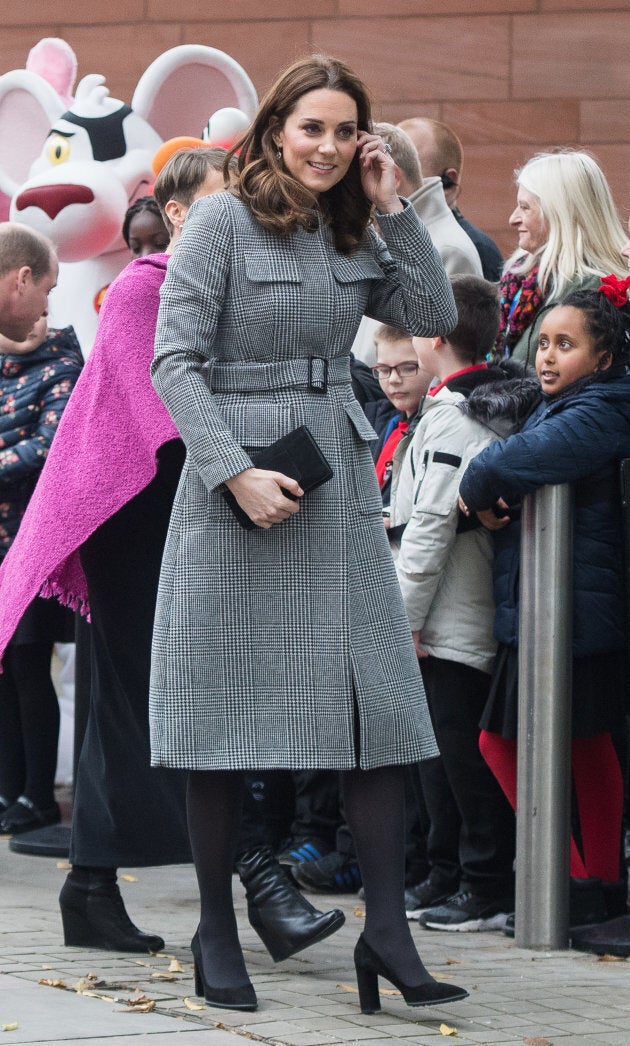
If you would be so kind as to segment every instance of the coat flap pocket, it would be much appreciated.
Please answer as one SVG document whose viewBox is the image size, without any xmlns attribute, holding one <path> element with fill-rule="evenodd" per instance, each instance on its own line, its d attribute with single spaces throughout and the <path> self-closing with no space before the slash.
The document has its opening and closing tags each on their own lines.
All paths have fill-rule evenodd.
<svg viewBox="0 0 630 1046">
<path fill-rule="evenodd" d="M 216 394 L 217 405 L 222 416 L 237 443 L 246 448 L 265 448 L 295 428 L 292 412 L 289 408 L 263 399 L 252 401 L 253 398 L 230 394 Z"/>
<path fill-rule="evenodd" d="M 302 276 L 296 261 L 288 253 L 276 255 L 269 251 L 265 253 L 245 253 L 245 270 L 248 279 L 253 282 L 281 282 L 302 283 Z"/>
<path fill-rule="evenodd" d="M 382 279 L 384 275 L 383 271 L 379 266 L 373 256 L 366 251 L 353 256 L 335 255 L 331 260 L 331 266 L 335 279 L 341 283 L 351 283 L 371 279 Z"/>
<path fill-rule="evenodd" d="M 362 440 L 369 442 L 377 438 L 377 434 L 371 426 L 360 405 L 357 400 L 349 400 L 344 403 L 344 407 L 357 433 Z"/>
</svg>

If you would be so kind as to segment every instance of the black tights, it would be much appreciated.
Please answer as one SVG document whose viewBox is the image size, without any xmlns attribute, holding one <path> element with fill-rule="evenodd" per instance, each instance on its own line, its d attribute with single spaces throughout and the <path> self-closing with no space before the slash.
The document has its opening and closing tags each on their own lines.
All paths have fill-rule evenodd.
<svg viewBox="0 0 630 1046">
<path fill-rule="evenodd" d="M 57 697 L 51 678 L 52 642 L 10 645 L 4 656 L 4 670 L 0 677 L 0 796 L 9 801 L 13 801 L 24 794 L 38 807 L 45 809 L 53 805 L 60 715 Z"/>
<path fill-rule="evenodd" d="M 430 978 L 416 951 L 405 914 L 404 899 L 404 780 L 402 767 L 386 767 L 368 771 L 356 770 L 341 772 L 345 814 L 355 843 L 365 891 L 366 904 L 365 939 L 405 984 L 416 984 Z M 236 771 L 194 771 L 189 774 L 188 797 L 188 823 L 201 900 L 201 912 L 199 930 L 206 981 L 214 987 L 227 987 L 245 983 L 248 978 L 239 942 L 232 900 L 232 874 L 239 829 L 243 789 L 242 774 Z"/>
</svg>

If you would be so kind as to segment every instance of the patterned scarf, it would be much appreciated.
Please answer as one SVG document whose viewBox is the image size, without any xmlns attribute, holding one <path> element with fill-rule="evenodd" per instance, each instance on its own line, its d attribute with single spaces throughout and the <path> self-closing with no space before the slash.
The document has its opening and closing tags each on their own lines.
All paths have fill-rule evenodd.
<svg viewBox="0 0 630 1046">
<path fill-rule="evenodd" d="M 532 325 L 543 303 L 543 295 L 538 283 L 538 265 L 525 274 L 505 273 L 500 282 L 500 326 L 496 346 L 497 355 L 509 358 L 523 333 Z"/>
</svg>

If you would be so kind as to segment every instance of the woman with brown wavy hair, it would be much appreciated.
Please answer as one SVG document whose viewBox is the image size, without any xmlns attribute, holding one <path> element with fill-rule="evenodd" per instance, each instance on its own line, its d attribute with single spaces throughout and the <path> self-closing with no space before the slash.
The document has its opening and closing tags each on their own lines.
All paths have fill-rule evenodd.
<svg viewBox="0 0 630 1046">
<path fill-rule="evenodd" d="M 187 458 L 174 506 L 162 568 L 154 633 L 151 694 L 152 763 L 189 769 L 188 822 L 201 896 L 201 919 L 193 941 L 197 989 L 211 1005 L 251 1011 L 257 1004 L 237 936 L 231 893 L 231 876 L 243 770 L 336 768 L 341 774 L 346 817 L 353 834 L 365 888 L 367 922 L 354 954 L 363 1012 L 379 1009 L 378 975 L 389 978 L 412 1006 L 463 999 L 465 990 L 435 981 L 424 968 L 409 932 L 404 907 L 403 765 L 436 754 L 419 671 L 381 517 L 381 500 L 369 449 L 374 434 L 353 394 L 350 382 L 350 347 L 363 313 L 423 335 L 447 334 L 457 320 L 450 287 L 428 234 L 407 202 L 396 195 L 393 161 L 381 139 L 372 133 L 368 91 L 350 69 L 331 57 L 311 56 L 295 63 L 272 87 L 241 144 L 239 187 L 193 205 L 163 285 L 152 377 L 187 446 Z M 255 466 L 257 452 L 306 425 L 333 470 L 329 481 L 305 494 L 288 464 L 277 471 Z M 383 239 L 369 222 L 373 206 Z M 233 508 L 250 526 L 240 526 Z"/>
</svg>

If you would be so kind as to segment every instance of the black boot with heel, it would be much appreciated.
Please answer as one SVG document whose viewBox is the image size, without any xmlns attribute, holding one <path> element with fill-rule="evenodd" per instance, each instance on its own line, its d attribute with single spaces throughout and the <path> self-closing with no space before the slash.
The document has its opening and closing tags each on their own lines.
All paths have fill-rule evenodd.
<svg viewBox="0 0 630 1046">
<path fill-rule="evenodd" d="M 275 962 L 279 962 L 304 949 L 326 938 L 340 928 L 346 920 L 342 911 L 336 909 L 325 913 L 317 911 L 288 878 L 268 846 L 246 852 L 237 862 L 237 871 L 246 890 L 249 921 Z"/>
<path fill-rule="evenodd" d="M 206 982 L 203 969 L 203 963 L 198 930 L 191 941 L 191 949 L 194 961 L 195 990 L 197 997 L 203 997 L 208 1005 L 221 1008 L 243 1011 L 254 1011 L 257 1007 L 257 998 L 251 981 L 235 987 L 213 987 Z"/>
<path fill-rule="evenodd" d="M 114 869 L 92 870 L 83 869 L 71 871 L 62 888 L 59 899 L 64 933 L 64 944 L 70 946 L 126 952 L 145 953 L 163 951 L 164 940 L 156 935 L 144 933 L 135 926 L 127 914 L 116 880 L 116 874 Z"/>
<path fill-rule="evenodd" d="M 442 983 L 427 975 L 427 980 L 412 986 L 403 984 L 373 950 L 361 934 L 355 948 L 354 957 L 357 979 L 361 1012 L 365 1014 L 372 1014 L 381 1010 L 378 986 L 378 976 L 383 977 L 397 988 L 408 1006 L 442 1005 L 468 998 L 467 990 L 455 985 Z"/>
</svg>

